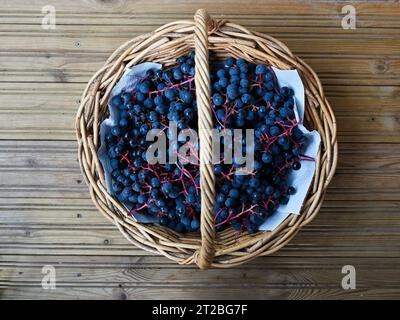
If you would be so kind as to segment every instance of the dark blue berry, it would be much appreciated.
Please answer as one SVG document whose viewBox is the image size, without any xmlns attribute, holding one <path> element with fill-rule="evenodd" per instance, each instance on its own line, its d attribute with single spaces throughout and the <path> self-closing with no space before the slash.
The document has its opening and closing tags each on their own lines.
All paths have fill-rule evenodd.
<svg viewBox="0 0 400 320">
<path fill-rule="evenodd" d="M 255 73 L 258 75 L 262 75 L 266 73 L 267 71 L 267 67 L 264 65 L 260 64 L 256 66 Z"/>
<path fill-rule="evenodd" d="M 193 219 L 191 222 L 190 227 L 191 225 L 192 230 L 198 230 L 200 226 L 200 221 L 197 219 Z"/>
<path fill-rule="evenodd" d="M 301 167 L 301 163 L 299 162 L 294 162 L 292 165 L 293 170 L 299 170 Z"/>
<path fill-rule="evenodd" d="M 144 83 L 140 83 L 138 86 L 139 91 L 144 94 L 145 94 L 149 93 L 150 89 L 149 84 L 148 82 L 142 82 Z"/>
<path fill-rule="evenodd" d="M 280 127 L 274 126 L 273 125 L 270 129 L 270 134 L 273 136 L 278 136 L 281 132 L 279 128 Z"/>
<path fill-rule="evenodd" d="M 215 106 L 221 106 L 223 102 L 223 99 L 221 95 L 217 93 L 215 93 L 212 98 L 213 102 Z"/>
<path fill-rule="evenodd" d="M 296 193 L 296 189 L 292 186 L 289 186 L 287 190 L 287 194 L 290 195 L 292 195 Z"/>
<path fill-rule="evenodd" d="M 114 136 L 119 136 L 121 133 L 121 129 L 117 126 L 113 126 L 111 129 L 111 134 Z"/>
</svg>

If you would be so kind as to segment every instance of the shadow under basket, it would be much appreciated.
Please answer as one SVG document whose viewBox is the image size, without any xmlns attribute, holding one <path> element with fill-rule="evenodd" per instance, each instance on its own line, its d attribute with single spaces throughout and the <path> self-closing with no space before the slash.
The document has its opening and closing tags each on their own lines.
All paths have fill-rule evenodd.
<svg viewBox="0 0 400 320">
<path fill-rule="evenodd" d="M 316 74 L 309 66 L 296 56 L 281 42 L 267 35 L 250 31 L 241 26 L 224 20 L 218 21 L 212 19 L 204 10 L 200 9 L 195 14 L 194 21 L 186 20 L 171 22 L 150 33 L 139 36 L 125 43 L 112 54 L 101 69 L 94 74 L 84 91 L 76 119 L 76 130 L 79 147 L 79 162 L 93 201 L 96 206 L 121 232 L 134 245 L 152 253 L 163 255 L 180 264 L 196 263 L 202 270 L 212 267 L 225 268 L 235 266 L 260 256 L 268 255 L 278 250 L 291 240 L 300 229 L 314 218 L 321 207 L 326 190 L 336 168 L 337 158 L 336 124 L 334 115 L 323 92 L 321 84 Z M 201 233 L 180 234 L 157 224 L 147 224 L 136 222 L 121 203 L 106 191 L 104 172 L 97 155 L 99 144 L 99 125 L 108 115 L 107 103 L 112 89 L 127 68 L 147 61 L 161 63 L 165 68 L 174 65 L 177 58 L 195 49 L 195 79 L 199 129 L 214 128 L 210 97 L 209 50 L 218 58 L 224 58 L 230 55 L 236 58 L 242 58 L 250 62 L 268 64 L 284 70 L 297 69 L 305 87 L 305 124 L 308 128 L 317 130 L 321 136 L 321 144 L 316 160 L 316 171 L 301 211 L 300 215 L 291 214 L 273 231 L 259 231 L 251 235 L 236 231 L 231 227 L 221 232 L 215 233 L 213 215 L 213 206 L 215 199 L 215 180 L 213 167 L 211 163 L 211 137 L 199 130 L 200 148 Z"/>
</svg>

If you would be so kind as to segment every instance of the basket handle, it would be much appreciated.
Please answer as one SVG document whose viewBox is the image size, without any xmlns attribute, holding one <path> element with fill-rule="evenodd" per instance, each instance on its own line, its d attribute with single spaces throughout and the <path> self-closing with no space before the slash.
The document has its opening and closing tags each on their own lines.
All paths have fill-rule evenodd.
<svg viewBox="0 0 400 320">
<path fill-rule="evenodd" d="M 202 269 L 206 269 L 210 266 L 214 256 L 215 250 L 214 245 L 215 233 L 214 216 L 213 216 L 215 196 L 215 182 L 214 167 L 212 163 L 212 146 L 211 129 L 213 129 L 213 120 L 210 97 L 211 91 L 209 66 L 208 43 L 208 31 L 212 29 L 213 25 L 213 21 L 204 9 L 198 9 L 194 17 L 195 25 L 194 43 L 195 45 L 195 79 L 198 114 L 199 144 L 200 142 L 199 152 L 200 164 L 199 162 L 201 201 L 201 217 L 200 221 L 201 239 L 201 245 L 196 263 Z"/>
</svg>

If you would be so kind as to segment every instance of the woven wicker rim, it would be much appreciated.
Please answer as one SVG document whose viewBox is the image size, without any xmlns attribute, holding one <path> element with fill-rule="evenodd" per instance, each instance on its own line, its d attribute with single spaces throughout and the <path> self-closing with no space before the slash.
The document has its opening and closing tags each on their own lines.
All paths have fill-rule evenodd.
<svg viewBox="0 0 400 320">
<path fill-rule="evenodd" d="M 215 21 L 201 8 L 195 13 L 194 21 L 186 20 L 172 22 L 161 27 L 151 33 L 139 36 L 125 43 L 112 54 L 101 69 L 94 74 L 83 93 L 80 106 L 76 117 L 76 133 L 79 146 L 78 157 L 80 166 L 94 203 L 103 215 L 118 227 L 122 234 L 134 245 L 150 252 L 160 254 L 181 264 L 195 263 L 202 269 L 213 267 L 225 268 L 240 264 L 259 256 L 268 255 L 278 250 L 294 237 L 301 227 L 310 222 L 316 215 L 322 204 L 326 189 L 334 174 L 337 161 L 336 121 L 316 74 L 309 66 L 296 56 L 281 42 L 267 35 L 250 31 L 239 25 L 223 20 Z M 213 206 L 215 195 L 215 179 L 211 162 L 211 138 L 206 133 L 207 129 L 214 128 L 210 106 L 210 82 L 208 56 L 208 50 L 212 50 L 217 58 L 224 58 L 228 55 L 243 58 L 253 63 L 266 63 L 282 69 L 298 69 L 305 88 L 305 122 L 307 126 L 315 129 L 321 134 L 321 144 L 316 161 L 316 172 L 300 215 L 291 215 L 272 232 L 258 232 L 252 235 L 237 232 L 230 228 L 216 234 L 213 219 Z M 108 114 L 107 103 L 111 90 L 127 68 L 146 61 L 162 63 L 164 67 L 173 66 L 176 58 L 194 49 L 196 53 L 196 73 L 195 78 L 199 120 L 201 196 L 201 235 L 192 233 L 180 234 L 156 224 L 144 224 L 136 222 L 118 200 L 111 196 L 106 189 L 103 169 L 97 156 L 99 144 L 99 125 Z"/>
</svg>

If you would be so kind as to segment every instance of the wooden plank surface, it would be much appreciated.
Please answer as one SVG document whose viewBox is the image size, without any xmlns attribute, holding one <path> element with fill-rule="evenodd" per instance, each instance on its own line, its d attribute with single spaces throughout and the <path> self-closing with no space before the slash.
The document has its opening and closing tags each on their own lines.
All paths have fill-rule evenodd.
<svg viewBox="0 0 400 320">
<path fill-rule="evenodd" d="M 0 5 L 0 299 L 131 299 L 186 298 L 325 299 L 400 298 L 400 4 L 396 1 L 351 1 L 357 11 L 357 28 L 352 30 L 341 29 L 342 7 L 348 2 L 336 1 L 169 1 L 51 1 L 56 10 L 56 30 L 42 30 L 42 9 L 49 1 L 3 0 Z M 270 34 L 282 40 L 319 74 L 337 119 L 340 156 L 337 171 L 319 215 L 284 248 L 270 257 L 263 257 L 231 270 L 213 270 L 202 272 L 191 266 L 180 267 L 163 257 L 155 256 L 134 247 L 94 209 L 77 164 L 74 128 L 74 117 L 84 85 L 116 47 L 134 36 L 151 31 L 160 25 L 174 20 L 191 18 L 196 8 L 205 7 L 217 18 L 229 19 L 254 30 Z M 344 291 L 341 286 L 343 265 L 354 265 L 357 273 L 357 289 Z M 44 290 L 41 286 L 43 264 L 56 267 L 57 290 Z"/>
</svg>

